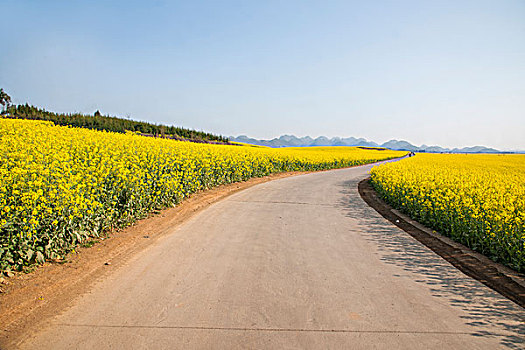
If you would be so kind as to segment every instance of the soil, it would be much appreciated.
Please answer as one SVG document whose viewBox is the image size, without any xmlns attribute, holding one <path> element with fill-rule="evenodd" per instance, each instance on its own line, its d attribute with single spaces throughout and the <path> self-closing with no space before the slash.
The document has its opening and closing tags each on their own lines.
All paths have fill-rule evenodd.
<svg viewBox="0 0 525 350">
<path fill-rule="evenodd" d="M 29 330 L 34 329 L 51 317 L 58 314 L 72 304 L 77 297 L 88 291 L 95 282 L 104 278 L 113 270 L 125 263 L 132 256 L 152 245 L 161 237 L 170 233 L 175 228 L 209 205 L 237 192 L 255 185 L 276 179 L 303 174 L 308 172 L 287 172 L 259 178 L 253 178 L 245 182 L 230 184 L 194 194 L 176 207 L 163 210 L 158 214 L 142 220 L 124 229 L 110 233 L 108 237 L 90 247 L 79 248 L 62 263 L 46 263 L 38 267 L 31 273 L 17 273 L 13 277 L 0 279 L 0 349 L 7 347 Z"/>
<path fill-rule="evenodd" d="M 387 203 L 381 199 L 370 183 L 369 178 L 359 182 L 358 189 L 360 194 L 364 201 L 393 224 L 402 229 L 423 244 L 439 255 L 465 274 L 477 280 L 521 306 L 525 309 L 525 275 L 517 272 L 507 267 L 495 262 L 484 256 L 420 224 L 392 207 Z"/>
</svg>

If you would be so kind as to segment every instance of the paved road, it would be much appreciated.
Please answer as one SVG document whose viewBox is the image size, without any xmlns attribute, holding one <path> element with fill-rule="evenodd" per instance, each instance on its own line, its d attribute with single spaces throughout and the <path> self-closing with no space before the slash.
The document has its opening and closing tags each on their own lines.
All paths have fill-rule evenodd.
<svg viewBox="0 0 525 350">
<path fill-rule="evenodd" d="M 35 349 L 348 349 L 477 349 L 520 348 L 524 346 L 525 310 L 463 274 L 405 233 L 385 220 L 363 202 L 357 192 L 357 183 L 366 176 L 370 166 L 310 174 L 268 182 L 238 193 L 209 207 L 95 286 L 91 292 L 81 297 L 74 307 L 54 319 L 48 328 L 24 344 L 22 348 Z"/>
</svg>

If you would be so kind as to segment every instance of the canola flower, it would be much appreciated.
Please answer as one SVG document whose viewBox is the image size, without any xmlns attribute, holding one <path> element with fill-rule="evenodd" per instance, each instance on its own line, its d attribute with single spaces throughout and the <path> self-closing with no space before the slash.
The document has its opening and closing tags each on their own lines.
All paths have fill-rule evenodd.
<svg viewBox="0 0 525 350">
<path fill-rule="evenodd" d="M 420 222 L 485 255 L 496 261 L 503 263 L 519 271 L 525 271 L 525 155 L 513 154 L 490 155 L 444 154 L 419 154 L 414 157 L 374 167 L 371 172 L 371 181 L 378 193 L 391 204 Z"/>
<path fill-rule="evenodd" d="M 402 156 L 405 152 L 369 150 L 350 147 L 328 147 L 275 149 L 259 147 L 212 145 L 142 137 L 132 133 L 122 134 L 56 126 L 50 122 L 10 119 L 0 119 L 0 271 L 15 270 L 48 259 L 59 259 L 79 244 L 101 236 L 113 228 L 123 227 L 159 209 L 175 205 L 191 194 L 215 186 L 284 171 L 308 171 L 347 167 Z"/>
</svg>

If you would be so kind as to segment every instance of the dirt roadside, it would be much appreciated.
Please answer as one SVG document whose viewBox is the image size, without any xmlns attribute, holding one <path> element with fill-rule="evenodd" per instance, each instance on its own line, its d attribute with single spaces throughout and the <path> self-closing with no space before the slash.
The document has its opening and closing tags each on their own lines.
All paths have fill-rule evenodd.
<svg viewBox="0 0 525 350">
<path fill-rule="evenodd" d="M 88 248 L 79 248 L 69 256 L 66 263 L 46 263 L 29 274 L 20 273 L 0 284 L 0 349 L 7 348 L 24 334 L 38 328 L 40 324 L 69 307 L 77 297 L 88 291 L 95 282 L 102 279 L 137 253 L 152 245 L 160 238 L 168 234 L 187 220 L 210 205 L 235 193 L 261 183 L 282 178 L 304 174 L 309 172 L 289 172 L 276 174 L 260 178 L 253 178 L 247 181 L 220 186 L 216 188 L 194 194 L 176 207 L 166 209 L 157 214 L 142 220 L 127 228 L 111 233 L 107 238 Z"/>
<path fill-rule="evenodd" d="M 493 261 L 486 257 L 420 224 L 392 207 L 381 199 L 370 183 L 369 178 L 359 182 L 358 189 L 360 194 L 364 201 L 390 222 L 406 232 L 457 268 L 465 274 L 477 280 L 521 306 L 525 308 L 525 277 L 524 275 Z"/>
</svg>

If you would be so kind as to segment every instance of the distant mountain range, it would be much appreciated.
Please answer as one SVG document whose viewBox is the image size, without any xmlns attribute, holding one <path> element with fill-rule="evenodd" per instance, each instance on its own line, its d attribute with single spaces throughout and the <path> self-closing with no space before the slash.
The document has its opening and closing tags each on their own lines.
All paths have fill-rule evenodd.
<svg viewBox="0 0 525 350">
<path fill-rule="evenodd" d="M 320 146 L 350 146 L 373 147 L 382 147 L 394 150 L 400 150 L 416 152 L 443 153 L 504 153 L 495 149 L 483 146 L 477 146 L 451 149 L 438 146 L 428 146 L 426 145 L 416 146 L 406 141 L 400 140 L 391 140 L 381 144 L 361 138 L 350 137 L 346 138 L 335 137 L 330 139 L 323 136 L 314 139 L 308 136 L 299 138 L 292 135 L 285 135 L 269 140 L 259 140 L 242 135 L 237 137 L 229 137 L 230 141 L 258 145 L 273 147 L 297 147 Z"/>
</svg>

